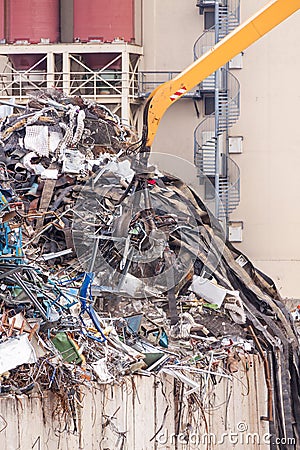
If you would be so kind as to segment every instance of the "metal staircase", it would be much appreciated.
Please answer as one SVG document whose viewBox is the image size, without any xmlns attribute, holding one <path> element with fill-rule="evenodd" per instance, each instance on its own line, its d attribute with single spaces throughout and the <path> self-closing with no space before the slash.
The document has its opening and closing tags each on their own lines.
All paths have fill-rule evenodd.
<svg viewBox="0 0 300 450">
<path fill-rule="evenodd" d="M 217 24 L 218 28 L 218 34 L 219 40 L 225 37 L 228 33 L 236 28 L 239 24 L 239 2 L 235 1 L 235 2 L 231 1 L 224 5 L 220 2 L 218 9 L 219 9 L 218 13 L 219 19 Z"/>
<path fill-rule="evenodd" d="M 239 119 L 240 89 L 239 83 L 235 76 L 226 69 L 222 67 L 221 72 L 225 75 L 227 88 L 218 92 L 217 99 L 216 112 L 206 117 L 196 128 L 194 132 L 194 144 L 195 142 L 194 152 L 195 162 L 200 172 L 207 176 L 213 176 L 215 173 L 215 165 L 217 138 L 228 131 L 228 129 Z"/>
<path fill-rule="evenodd" d="M 224 219 L 232 212 L 236 209 L 239 204 L 240 200 L 240 171 L 238 166 L 230 157 L 226 156 L 225 162 L 227 166 L 226 168 L 227 176 L 220 177 L 219 182 L 219 196 L 220 202 L 222 206 L 219 210 L 219 218 Z"/>
<path fill-rule="evenodd" d="M 227 221 L 230 213 L 235 210 L 239 203 L 240 197 L 240 174 L 239 169 L 235 162 L 228 157 L 228 129 L 239 119 L 240 107 L 240 89 L 238 80 L 225 66 L 202 82 L 199 87 L 202 96 L 213 95 L 215 99 L 215 112 L 204 118 L 196 128 L 194 132 L 194 162 L 198 169 L 200 183 L 204 183 L 207 176 L 215 188 L 216 215 L 219 219 Z M 205 12 L 205 8 L 215 8 L 215 25 L 203 33 L 194 44 L 194 56 L 196 60 L 217 42 L 238 26 L 239 22 L 239 0 L 216 1 L 199 0 L 197 4 L 202 12 Z"/>
<path fill-rule="evenodd" d="M 204 180 L 203 174 L 205 176 L 211 177 L 215 176 L 216 170 L 216 147 L 217 143 L 216 134 L 214 130 L 215 122 L 215 114 L 211 114 L 211 115 L 204 119 L 197 127 L 194 132 L 194 162 L 198 170 L 198 174 L 201 185 Z"/>
</svg>

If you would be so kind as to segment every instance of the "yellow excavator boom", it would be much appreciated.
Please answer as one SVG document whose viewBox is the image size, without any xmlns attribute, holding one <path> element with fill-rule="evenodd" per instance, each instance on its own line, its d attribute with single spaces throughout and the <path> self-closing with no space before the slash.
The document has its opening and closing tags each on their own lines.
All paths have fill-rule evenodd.
<svg viewBox="0 0 300 450">
<path fill-rule="evenodd" d="M 173 79 L 157 87 L 150 95 L 145 106 L 144 120 L 145 130 L 146 146 L 151 147 L 160 121 L 166 110 L 181 97 L 226 63 L 235 56 L 248 47 L 290 16 L 300 8 L 300 0 L 273 0 L 238 27 L 177 76 Z"/>
</svg>

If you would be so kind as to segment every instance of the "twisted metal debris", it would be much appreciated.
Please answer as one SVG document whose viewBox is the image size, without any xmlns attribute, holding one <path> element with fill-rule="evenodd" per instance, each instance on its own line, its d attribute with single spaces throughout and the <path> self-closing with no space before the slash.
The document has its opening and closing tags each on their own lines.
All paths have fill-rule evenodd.
<svg viewBox="0 0 300 450">
<path fill-rule="evenodd" d="M 80 401 L 80 385 L 122 383 L 123 377 L 137 373 L 145 376 L 162 371 L 189 387 L 188 394 L 203 407 L 208 401 L 208 383 L 231 377 L 239 368 L 241 356 L 251 353 L 259 354 L 264 363 L 268 396 L 267 420 L 274 436 L 297 437 L 300 425 L 294 422 L 300 409 L 299 388 L 299 358 L 298 339 L 290 316 L 284 307 L 273 281 L 252 266 L 248 258 L 222 239 L 222 229 L 196 194 L 180 180 L 149 166 L 139 151 L 139 142 L 133 132 L 104 106 L 87 102 L 79 97 L 67 98 L 54 89 L 32 99 L 20 113 L 3 118 L 1 123 L 0 184 L 1 195 L 0 256 L 0 290 L 1 306 L 0 327 L 1 395 L 50 391 L 57 392 L 60 408 L 73 419 L 74 431 L 77 427 L 74 404 Z"/>
</svg>

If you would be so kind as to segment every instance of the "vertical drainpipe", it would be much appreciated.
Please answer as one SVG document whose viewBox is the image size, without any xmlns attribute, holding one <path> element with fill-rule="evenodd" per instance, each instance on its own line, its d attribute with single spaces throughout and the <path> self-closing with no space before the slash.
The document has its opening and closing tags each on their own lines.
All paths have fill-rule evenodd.
<svg viewBox="0 0 300 450">
<path fill-rule="evenodd" d="M 4 0 L 4 37 L 6 41 L 6 43 L 8 43 L 10 31 L 10 15 L 9 0 Z"/>
<path fill-rule="evenodd" d="M 215 133 L 216 141 L 215 164 L 215 214 L 218 219 L 220 209 L 219 186 L 220 162 L 220 152 L 219 145 L 220 147 L 220 142 L 218 134 L 219 124 L 219 97 L 220 75 L 220 69 L 215 72 Z M 215 43 L 219 42 L 219 3 L 217 0 L 215 3 Z"/>
<path fill-rule="evenodd" d="M 60 0 L 60 42 L 65 43 L 70 43 L 74 42 L 74 28 L 74 0 Z"/>
<path fill-rule="evenodd" d="M 74 42 L 74 0 L 60 0 L 60 42 L 65 43 L 70 43 Z M 69 53 L 65 45 L 62 54 L 63 90 L 68 96 L 70 93 L 71 61 Z"/>
</svg>

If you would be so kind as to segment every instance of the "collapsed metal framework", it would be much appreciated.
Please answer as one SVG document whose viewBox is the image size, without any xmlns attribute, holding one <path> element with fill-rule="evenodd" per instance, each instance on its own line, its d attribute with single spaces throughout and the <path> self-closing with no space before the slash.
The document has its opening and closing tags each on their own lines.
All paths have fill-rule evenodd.
<svg viewBox="0 0 300 450">
<path fill-rule="evenodd" d="M 97 43 L 81 44 L 44 44 L 32 45 L 28 44 L 0 45 L 0 53 L 2 61 L 0 68 L 0 101 L 13 97 L 19 102 L 26 103 L 30 94 L 54 87 L 62 90 L 67 95 L 72 96 L 77 95 L 100 103 L 109 105 L 113 113 L 118 113 L 127 124 L 134 125 L 136 107 L 140 104 L 138 88 L 138 67 L 142 51 L 141 47 L 121 42 L 122 43 L 102 44 Z M 34 63 L 24 70 L 18 70 L 14 67 L 13 58 L 23 56 L 34 55 Z M 103 57 L 104 63 L 90 67 L 86 61 L 87 55 L 95 59 Z"/>
</svg>

